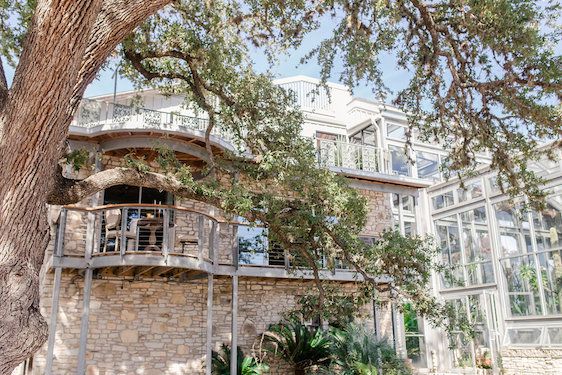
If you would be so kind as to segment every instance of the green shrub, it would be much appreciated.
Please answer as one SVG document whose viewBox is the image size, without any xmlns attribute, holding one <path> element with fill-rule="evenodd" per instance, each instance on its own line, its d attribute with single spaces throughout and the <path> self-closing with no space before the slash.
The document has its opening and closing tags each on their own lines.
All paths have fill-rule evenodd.
<svg viewBox="0 0 562 375">
<path fill-rule="evenodd" d="M 238 346 L 237 351 L 237 367 L 238 365 L 237 374 L 240 375 L 260 375 L 265 373 L 269 369 L 267 365 L 260 363 L 254 358 L 245 356 L 242 350 Z M 230 363 L 231 347 L 223 343 L 219 352 L 212 351 L 212 374 L 217 375 L 230 375 Z"/>
</svg>

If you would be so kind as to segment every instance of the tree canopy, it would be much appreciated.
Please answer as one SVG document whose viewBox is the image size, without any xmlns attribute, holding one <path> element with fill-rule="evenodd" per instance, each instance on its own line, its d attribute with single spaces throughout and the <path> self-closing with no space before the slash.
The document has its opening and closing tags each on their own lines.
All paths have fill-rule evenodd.
<svg viewBox="0 0 562 375">
<path fill-rule="evenodd" d="M 8 182 L 38 173 L 35 164 L 52 171 L 61 157 L 71 116 L 87 85 L 115 50 L 124 61 L 123 72 L 140 87 L 155 87 L 164 93 L 185 95 L 187 103 L 210 116 L 206 136 L 209 158 L 205 168 L 196 171 L 179 162 L 169 150 L 159 149 L 161 171 L 153 171 L 133 156 L 125 167 L 104 171 L 76 183 L 54 175 L 44 176 L 50 183 L 31 186 L 36 211 L 45 203 L 73 203 L 105 187 L 126 182 L 168 189 L 176 194 L 217 205 L 229 213 L 268 225 L 272 238 L 294 257 L 299 257 L 318 276 L 318 260 L 323 256 L 346 260 L 367 281 L 356 299 L 372 298 L 382 276 L 393 281 L 384 285 L 395 299 L 412 301 L 414 308 L 437 323 L 448 322 L 450 308 L 437 302 L 428 291 L 431 270 L 436 268 L 434 247 L 426 239 L 405 237 L 388 230 L 374 245 L 361 242 L 359 235 L 366 222 L 366 200 L 341 177 L 317 166 L 313 146 L 300 136 L 303 119 L 291 95 L 272 83 L 272 74 L 254 72 L 250 56 L 251 47 L 264 51 L 273 65 L 279 55 L 295 50 L 312 31 L 320 29 L 327 18 L 337 26 L 307 54 L 305 60 L 317 62 L 323 84 L 334 75 L 351 88 L 360 82 L 368 82 L 382 100 L 387 94 L 380 57 L 387 52 L 397 56 L 398 66 L 412 76 L 408 86 L 396 94 L 395 104 L 409 115 L 410 135 L 416 130 L 422 139 L 442 143 L 452 150 L 445 166 L 451 173 L 466 177 L 477 167 L 476 153 L 489 150 L 501 186 L 512 194 L 541 198 L 540 180 L 528 167 L 528 162 L 542 156 L 537 147 L 542 141 L 554 141 L 553 147 L 560 147 L 562 58 L 554 51 L 560 40 L 559 3 L 524 0 L 396 0 L 344 1 L 212 0 L 140 1 L 133 4 L 119 0 L 93 1 L 79 9 L 84 18 L 77 17 L 76 2 L 66 1 L 57 9 L 47 0 L 0 0 L 0 51 L 5 61 L 17 67 L 14 82 L 10 88 L 0 67 L 0 172 Z M 42 104 L 48 109 L 30 125 L 29 136 L 18 138 L 18 108 L 32 118 L 34 108 L 22 98 L 46 95 Z M 208 138 L 215 126 L 231 133 L 239 152 L 215 153 Z M 53 77 L 34 75 L 45 68 L 66 56 L 68 65 Z M 0 201 L 12 197 L 23 200 L 24 194 L 13 194 L 18 188 L 9 184 L 0 188 Z M 7 231 L 0 237 L 7 245 L 0 249 L 11 260 L 15 251 Z M 320 284 L 316 304 L 325 306 L 330 289 Z M 19 155 L 30 147 L 37 147 L 36 131 L 46 151 Z M 11 212 L 15 206 L 4 203 L 0 211 Z M 0 278 L 0 302 L 7 289 Z M 43 252 L 47 243 L 42 236 L 40 242 Z M 5 214 L 1 221 L 8 223 L 11 215 Z M 40 232 L 40 225 L 35 222 L 30 226 Z M 65 12 L 76 17 L 64 19 Z M 26 166 L 17 170 L 11 164 Z"/>
</svg>

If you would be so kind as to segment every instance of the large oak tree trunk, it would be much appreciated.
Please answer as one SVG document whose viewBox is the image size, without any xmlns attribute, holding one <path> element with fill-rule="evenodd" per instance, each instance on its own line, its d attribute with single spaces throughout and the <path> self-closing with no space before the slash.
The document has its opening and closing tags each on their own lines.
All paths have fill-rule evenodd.
<svg viewBox="0 0 562 375">
<path fill-rule="evenodd" d="M 9 374 L 13 368 L 32 354 L 44 343 L 47 333 L 47 325 L 39 310 L 39 273 L 49 239 L 45 202 L 52 186 L 56 162 L 60 157 L 73 107 L 71 100 L 92 26 L 101 6 L 102 0 L 86 1 L 39 1 L 30 31 L 16 71 L 12 88 L 0 116 L 0 317 L 0 374 Z"/>
<path fill-rule="evenodd" d="M 46 203 L 53 186 L 57 163 L 61 156 L 73 113 L 87 85 L 94 77 L 98 69 L 118 43 L 142 21 L 171 0 L 38 0 L 34 16 L 10 91 L 0 89 L 0 190 L 0 375 L 9 374 L 16 366 L 35 352 L 46 341 L 47 325 L 39 310 L 39 274 L 49 239 L 46 211 Z"/>
</svg>

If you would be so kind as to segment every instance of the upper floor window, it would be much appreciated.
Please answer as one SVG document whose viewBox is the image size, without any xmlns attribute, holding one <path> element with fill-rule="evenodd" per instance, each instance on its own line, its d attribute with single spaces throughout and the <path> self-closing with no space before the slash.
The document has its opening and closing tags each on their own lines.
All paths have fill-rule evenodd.
<svg viewBox="0 0 562 375">
<path fill-rule="evenodd" d="M 165 191 L 160 191 L 156 189 L 133 186 L 125 185 L 116 185 L 106 189 L 104 193 L 104 205 L 111 204 L 124 204 L 128 203 L 151 204 L 173 204 L 174 200 L 173 194 Z"/>
<path fill-rule="evenodd" d="M 439 155 L 427 152 L 418 151 L 416 154 L 416 162 L 418 177 L 423 179 L 436 180 L 440 180 L 439 161 Z"/>
<path fill-rule="evenodd" d="M 492 261 L 491 240 L 488 229 L 486 211 L 484 207 L 479 207 L 435 221 L 436 231 L 440 245 L 444 262 L 454 266 L 453 275 L 453 280 L 443 277 L 442 282 L 444 288 L 486 284 L 495 282 Z"/>
<path fill-rule="evenodd" d="M 405 126 L 391 123 L 387 123 L 387 136 L 390 138 L 400 140 L 405 140 L 406 138 L 407 127 Z"/>
<path fill-rule="evenodd" d="M 483 188 L 481 180 L 478 180 L 473 182 L 467 183 L 464 188 L 460 188 L 457 190 L 458 194 L 459 202 L 467 201 L 473 199 L 479 198 L 483 196 Z"/>
<path fill-rule="evenodd" d="M 375 147 L 378 145 L 377 140 L 377 129 L 373 124 L 353 134 L 350 138 L 350 142 L 353 143 L 367 145 Z"/>
<path fill-rule="evenodd" d="M 444 208 L 454 205 L 454 198 L 453 191 L 450 191 L 433 197 L 432 200 L 432 205 L 434 210 L 438 210 Z"/>
<path fill-rule="evenodd" d="M 404 147 L 390 145 L 389 147 L 392 172 L 396 174 L 406 176 L 411 176 L 410 165 L 407 155 L 405 153 Z"/>
</svg>

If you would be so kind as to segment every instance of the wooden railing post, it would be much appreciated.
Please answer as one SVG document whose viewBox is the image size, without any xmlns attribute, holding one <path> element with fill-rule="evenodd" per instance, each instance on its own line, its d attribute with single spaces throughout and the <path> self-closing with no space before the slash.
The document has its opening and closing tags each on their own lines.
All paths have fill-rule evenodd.
<svg viewBox="0 0 562 375">
<path fill-rule="evenodd" d="M 239 252 L 238 231 L 238 226 L 233 224 L 232 229 L 232 236 L 234 239 L 232 250 L 233 265 L 237 270 L 239 267 L 239 256 L 240 256 Z"/>
<path fill-rule="evenodd" d="M 213 262 L 214 265 L 215 263 L 215 257 L 216 243 L 217 239 L 216 239 L 215 235 L 217 231 L 217 224 L 214 220 L 212 221 L 211 222 L 211 232 L 209 235 L 209 257 Z M 200 252 L 199 256 L 203 255 Z"/>
<path fill-rule="evenodd" d="M 120 238 L 119 243 L 120 241 L 120 249 L 119 247 L 121 257 L 125 256 L 126 250 L 126 237 L 127 225 L 128 209 L 126 208 L 122 208 L 121 213 L 121 224 Z"/>
<path fill-rule="evenodd" d="M 213 328 L 212 330 L 213 322 L 213 274 L 211 273 L 207 275 L 208 279 L 207 302 L 207 311 L 206 344 L 205 372 L 206 375 L 212 375 L 212 342 Z"/>
<path fill-rule="evenodd" d="M 169 228 L 170 222 L 169 224 L 170 219 L 169 210 L 167 209 L 163 209 L 163 229 L 162 250 L 162 254 L 166 257 L 168 256 L 169 252 Z"/>
<path fill-rule="evenodd" d="M 231 347 L 230 370 L 230 375 L 238 375 L 237 368 L 238 370 L 237 361 L 238 335 L 238 326 L 237 322 L 238 310 L 238 276 L 233 274 L 232 279 L 232 291 L 231 314 Z"/>
<path fill-rule="evenodd" d="M 55 256 L 60 257 L 64 255 L 64 239 L 66 223 L 67 215 L 67 209 L 63 207 L 61 210 L 59 218 L 57 235 L 57 239 L 54 254 Z"/>
<path fill-rule="evenodd" d="M 61 282 L 61 276 L 62 270 L 59 266 L 55 270 L 53 293 L 52 297 L 51 314 L 50 320 L 48 341 L 47 348 L 47 355 L 45 369 L 45 375 L 51 375 L 53 362 L 56 331 L 58 314 L 59 306 L 59 302 Z"/>
<path fill-rule="evenodd" d="M 200 263 L 203 259 L 203 251 L 205 239 L 204 224 L 204 219 L 203 215 L 198 215 L 198 259 Z"/>
</svg>

